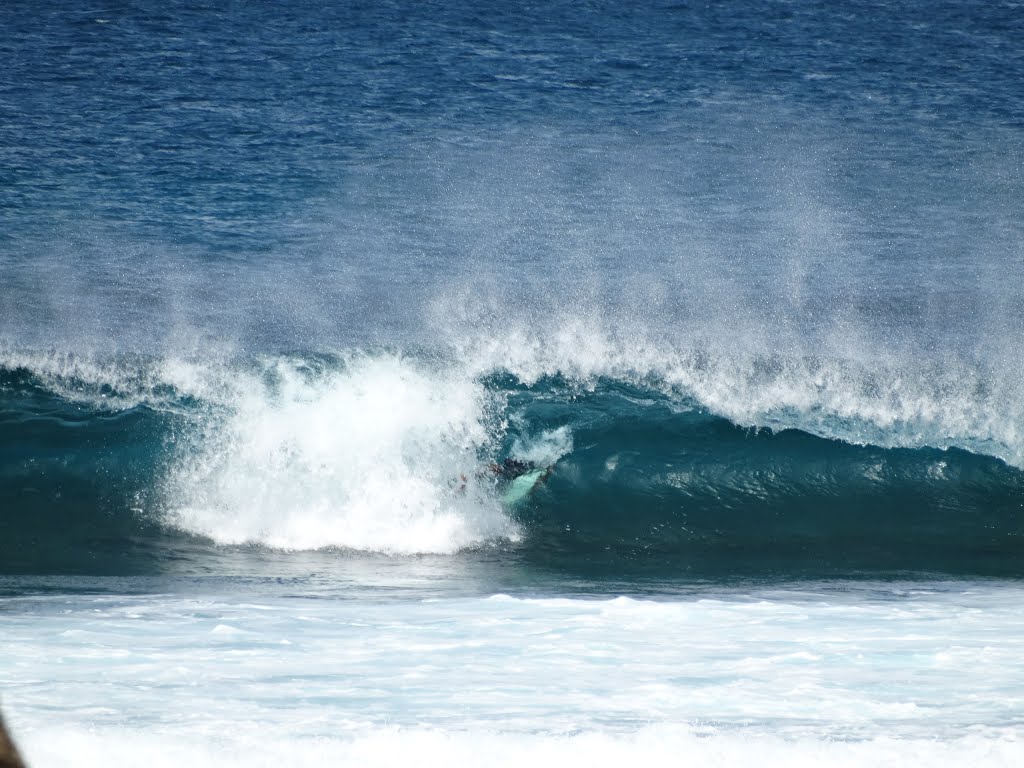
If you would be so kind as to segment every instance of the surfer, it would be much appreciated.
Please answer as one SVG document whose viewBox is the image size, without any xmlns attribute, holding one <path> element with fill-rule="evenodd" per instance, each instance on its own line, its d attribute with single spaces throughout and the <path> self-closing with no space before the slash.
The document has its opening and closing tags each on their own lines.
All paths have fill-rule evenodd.
<svg viewBox="0 0 1024 768">
<path fill-rule="evenodd" d="M 507 458 L 500 462 L 492 462 L 477 472 L 477 477 L 482 478 L 490 475 L 503 485 L 511 483 L 518 478 L 536 472 L 541 469 L 532 462 L 511 458 Z M 455 487 L 455 492 L 460 494 L 464 493 L 469 480 L 465 474 L 460 474 Z M 537 476 L 535 482 L 530 487 L 546 479 L 554 467 L 547 467 L 545 471 Z"/>
<path fill-rule="evenodd" d="M 512 480 L 535 469 L 535 465 L 530 462 L 511 458 L 507 458 L 501 463 L 493 462 L 487 466 L 488 471 L 497 478 L 504 480 Z"/>
</svg>

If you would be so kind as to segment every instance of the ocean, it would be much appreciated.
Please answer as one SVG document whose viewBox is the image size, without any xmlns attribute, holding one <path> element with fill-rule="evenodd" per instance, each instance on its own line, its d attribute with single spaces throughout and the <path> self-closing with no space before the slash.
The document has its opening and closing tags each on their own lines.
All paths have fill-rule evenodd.
<svg viewBox="0 0 1024 768">
<path fill-rule="evenodd" d="M 153 2 L 43 4 L 26 0 L 0 8 L 0 704 L 29 766 L 295 765 L 1014 766 L 1024 763 L 1024 23 L 1018 2 L 610 2 Z M 534 490 L 513 503 L 509 466 L 545 470 Z"/>
</svg>

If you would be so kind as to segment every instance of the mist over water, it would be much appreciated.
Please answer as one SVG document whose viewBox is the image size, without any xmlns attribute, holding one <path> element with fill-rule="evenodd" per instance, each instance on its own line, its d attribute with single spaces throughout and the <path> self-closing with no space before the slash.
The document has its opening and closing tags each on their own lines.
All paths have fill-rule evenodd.
<svg viewBox="0 0 1024 768">
<path fill-rule="evenodd" d="M 867 350 L 934 360 L 944 355 L 983 362 L 1013 351 L 1021 324 L 1021 243 L 1010 201 L 1022 192 L 1017 147 L 1000 135 L 977 142 L 1010 180 L 984 185 L 986 168 L 970 164 L 936 189 L 914 164 L 937 161 L 918 145 L 890 171 L 862 167 L 875 137 L 850 135 L 845 149 L 818 138 L 815 123 L 733 126 L 711 116 L 720 147 L 689 133 L 665 138 L 598 133 L 588 143 L 556 136 L 504 137 L 464 148 L 441 145 L 424 159 L 401 146 L 385 168 L 351 169 L 333 189 L 309 200 L 304 212 L 224 248 L 213 232 L 198 228 L 199 243 L 178 243 L 169 231 L 141 237 L 130 220 L 69 225 L 25 240 L 6 258 L 5 335 L 11 342 L 78 348 L 150 348 L 192 351 L 195 344 L 231 344 L 256 350 L 380 343 L 432 343 L 527 325 L 534 334 L 574 321 L 686 345 L 715 342 L 810 353 Z"/>
<path fill-rule="evenodd" d="M 539 332 L 568 319 L 654 334 L 680 344 L 738 338 L 754 349 L 782 346 L 812 353 L 852 344 L 897 355 L 994 359 L 1012 355 L 1020 329 L 1022 148 L 1012 97 L 1021 62 L 1012 56 L 1012 10 L 977 6 L 894 13 L 886 36 L 875 36 L 870 3 L 841 14 L 814 4 L 766 9 L 756 20 L 734 11 L 656 5 L 644 11 L 555 5 L 542 19 L 510 11 L 496 27 L 461 5 L 439 24 L 425 10 L 386 5 L 320 11 L 321 25 L 306 26 L 301 11 L 262 14 L 246 20 L 195 12 L 97 17 L 10 14 L 12 118 L 3 137 L 11 159 L 2 212 L 6 234 L 2 304 L 4 337 L 39 347 L 187 349 L 227 343 L 253 350 L 426 342 L 529 322 Z M 51 105 L 89 105 L 80 119 L 61 120 Z M 232 52 L 223 59 L 195 55 L 196 46 Z M 332 51 L 325 65 L 309 58 L 315 50 Z M 276 76 L 253 78 L 267 60 Z"/>
</svg>

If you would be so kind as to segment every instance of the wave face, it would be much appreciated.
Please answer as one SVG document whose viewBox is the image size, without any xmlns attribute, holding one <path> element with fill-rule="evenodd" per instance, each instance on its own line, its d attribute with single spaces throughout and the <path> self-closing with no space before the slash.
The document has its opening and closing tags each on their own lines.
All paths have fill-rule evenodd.
<svg viewBox="0 0 1024 768">
<path fill-rule="evenodd" d="M 1019 575 L 1024 538 L 1024 481 L 1013 424 L 991 410 L 991 388 L 914 380 L 897 371 L 858 372 L 850 361 L 758 359 L 719 361 L 703 350 L 661 358 L 659 365 L 627 365 L 607 347 L 588 370 L 581 356 L 554 366 L 549 358 L 479 349 L 405 355 L 392 351 L 276 355 L 200 363 L 168 358 L 112 358 L 103 362 L 72 356 L 7 353 L 0 374 L 0 496 L 6 500 L 0 542 L 6 572 L 94 572 L 159 570 L 183 559 L 199 569 L 227 550 L 332 550 L 396 555 L 490 553 L 542 568 L 672 575 L 939 571 Z M 488 464 L 511 456 L 554 469 L 524 505 L 505 510 Z"/>
</svg>

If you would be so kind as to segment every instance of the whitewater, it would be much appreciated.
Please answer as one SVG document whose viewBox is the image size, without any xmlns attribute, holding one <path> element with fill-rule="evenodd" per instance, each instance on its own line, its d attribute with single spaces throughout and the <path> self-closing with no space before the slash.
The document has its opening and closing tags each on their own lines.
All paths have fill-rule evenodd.
<svg viewBox="0 0 1024 768">
<path fill-rule="evenodd" d="M 29 766 L 208 765 L 664 765 L 1009 766 L 1024 763 L 1024 676 L 1020 603 L 1024 586 L 1024 57 L 1024 20 L 1014 2 L 611 3 L 297 3 L 244 9 L 144 0 L 123 6 L 17 4 L 0 9 L 0 707 Z M 540 479 L 522 499 L 508 496 L 513 468 L 538 470 Z"/>
<path fill-rule="evenodd" d="M 959 760 L 1009 766 L 1019 761 L 1020 640 L 992 645 L 993 634 L 1019 634 L 1018 586 L 1003 584 L 909 586 L 895 583 L 837 590 L 826 584 L 683 596 L 673 600 L 483 597 L 355 600 L 305 582 L 222 593 L 193 592 L 187 584 L 174 584 L 176 594 L 19 598 L 4 636 L 4 663 L 18 667 L 18 684 L 5 686 L 22 704 L 26 750 L 49 764 L 99 765 L 148 759 L 161 766 L 187 760 L 199 765 L 331 764 L 336 762 L 513 765 L 527 759 L 546 766 L 580 758 L 601 766 L 637 759 L 653 765 L 931 765 Z M 431 576 L 429 565 L 406 569 L 404 589 Z M 103 665 L 103 676 L 83 674 L 91 665 Z"/>
</svg>

